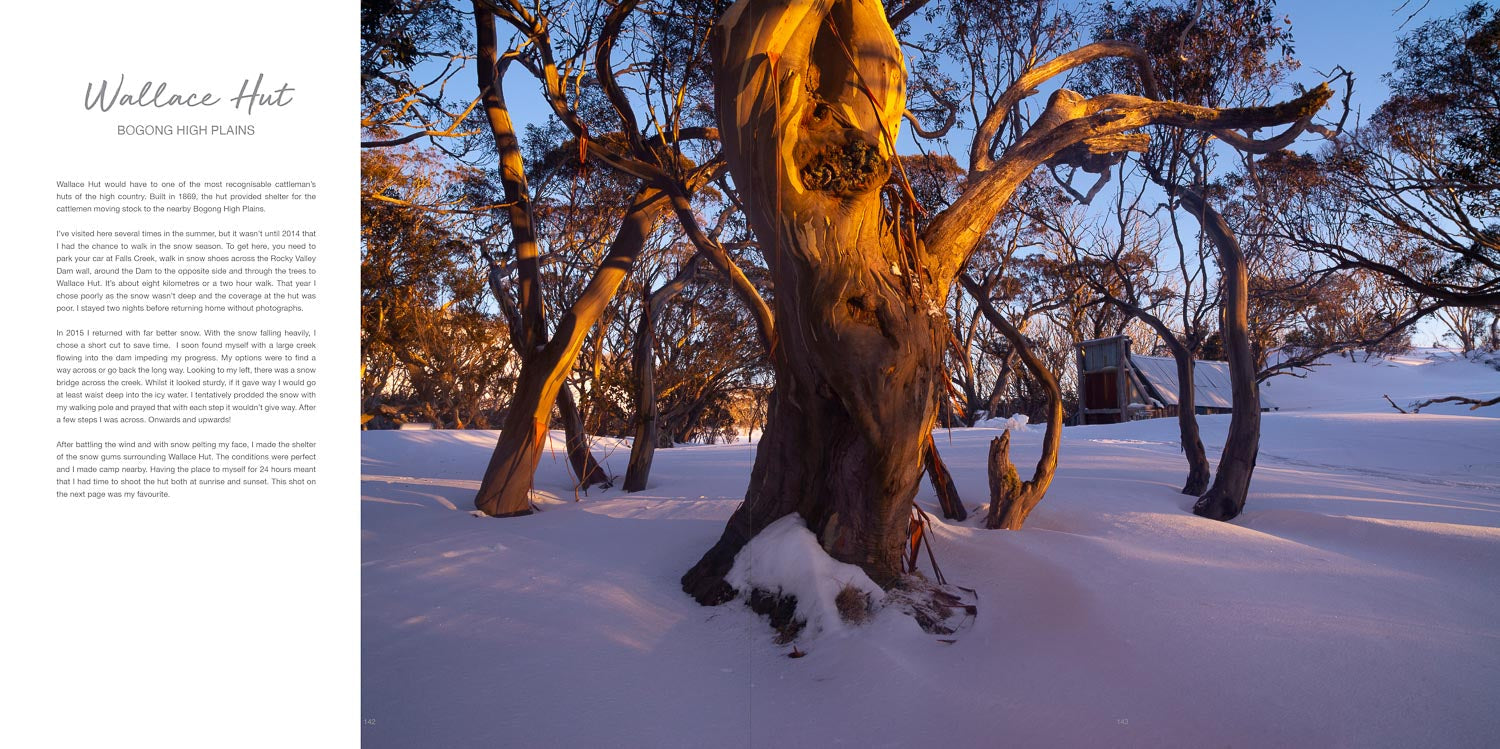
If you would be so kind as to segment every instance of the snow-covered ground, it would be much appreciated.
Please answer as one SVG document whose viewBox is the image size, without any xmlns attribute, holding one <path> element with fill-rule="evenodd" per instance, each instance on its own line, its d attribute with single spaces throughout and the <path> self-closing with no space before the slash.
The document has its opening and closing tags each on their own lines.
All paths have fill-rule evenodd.
<svg viewBox="0 0 1500 749">
<path fill-rule="evenodd" d="M 739 602 L 703 609 L 678 590 L 678 577 L 712 544 L 744 490 L 755 448 L 745 444 L 659 450 L 649 490 L 629 496 L 614 489 L 574 499 L 558 443 L 536 478 L 544 512 L 517 519 L 476 519 L 469 505 L 495 439 L 492 432 L 364 432 L 363 710 L 368 747 L 1035 746 L 1494 746 L 1500 728 L 1500 408 L 1437 407 L 1418 415 L 1400 415 L 1384 401 L 1500 393 L 1500 372 L 1468 361 L 1434 361 L 1422 353 L 1379 362 L 1336 361 L 1303 379 L 1277 378 L 1270 386 L 1283 411 L 1265 415 L 1261 455 L 1246 513 L 1230 524 L 1198 519 L 1178 489 L 1185 472 L 1172 419 L 1066 429 L 1057 481 L 1022 531 L 985 531 L 975 523 L 943 523 L 927 486 L 918 499 L 936 520 L 934 551 L 950 582 L 978 590 L 979 614 L 948 644 L 888 607 L 863 626 L 831 628 L 797 644 L 807 657 L 792 659 L 764 621 Z M 986 500 L 984 456 L 995 429 L 938 431 L 938 444 L 970 508 Z M 1043 430 L 1033 426 L 1014 435 L 1012 455 L 1025 477 L 1036 457 Z M 1204 439 L 1216 459 L 1229 417 L 1204 417 Z M 605 441 L 596 451 L 613 470 L 623 471 L 627 448 Z"/>
</svg>

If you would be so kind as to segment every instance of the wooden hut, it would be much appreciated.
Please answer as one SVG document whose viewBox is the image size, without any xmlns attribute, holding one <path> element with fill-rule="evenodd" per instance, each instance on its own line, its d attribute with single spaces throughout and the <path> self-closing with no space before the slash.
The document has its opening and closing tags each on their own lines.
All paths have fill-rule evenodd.
<svg viewBox="0 0 1500 749">
<path fill-rule="evenodd" d="M 1130 339 L 1124 335 L 1081 342 L 1077 348 L 1079 408 L 1074 421 L 1079 424 L 1102 424 L 1148 418 L 1176 417 L 1179 389 L 1175 361 L 1170 357 L 1132 355 Z M 1232 392 L 1227 362 L 1199 360 L 1194 365 L 1195 412 L 1201 414 L 1228 413 L 1232 411 Z M 1263 411 L 1277 408 L 1261 393 L 1261 407 Z"/>
</svg>

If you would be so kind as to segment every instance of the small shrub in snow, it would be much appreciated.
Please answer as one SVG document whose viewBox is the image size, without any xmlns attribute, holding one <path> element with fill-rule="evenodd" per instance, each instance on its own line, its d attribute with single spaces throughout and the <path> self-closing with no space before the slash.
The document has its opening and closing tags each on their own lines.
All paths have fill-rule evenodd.
<svg viewBox="0 0 1500 749">
<path fill-rule="evenodd" d="M 848 623 L 856 625 L 865 623 L 872 615 L 872 602 L 870 596 L 863 591 L 851 585 L 845 585 L 839 592 L 835 600 L 835 605 L 841 619 Z"/>
</svg>

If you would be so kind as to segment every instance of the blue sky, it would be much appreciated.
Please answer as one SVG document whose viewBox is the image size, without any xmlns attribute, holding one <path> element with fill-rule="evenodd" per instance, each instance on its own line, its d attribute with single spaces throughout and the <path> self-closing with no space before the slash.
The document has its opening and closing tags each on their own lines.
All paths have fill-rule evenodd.
<svg viewBox="0 0 1500 749">
<path fill-rule="evenodd" d="M 1356 77 L 1356 104 L 1367 115 L 1386 98 L 1389 91 L 1380 77 L 1392 68 L 1397 39 L 1426 21 L 1450 16 L 1470 3 L 1457 0 L 1433 0 L 1423 8 L 1422 0 L 1413 0 L 1405 5 L 1399 0 L 1282 0 L 1278 5 L 1278 11 L 1291 17 L 1296 56 L 1303 64 L 1299 80 L 1313 80 L 1313 70 L 1328 71 L 1338 64 L 1354 72 Z M 1402 28 L 1402 23 L 1420 7 L 1420 12 Z"/>
</svg>

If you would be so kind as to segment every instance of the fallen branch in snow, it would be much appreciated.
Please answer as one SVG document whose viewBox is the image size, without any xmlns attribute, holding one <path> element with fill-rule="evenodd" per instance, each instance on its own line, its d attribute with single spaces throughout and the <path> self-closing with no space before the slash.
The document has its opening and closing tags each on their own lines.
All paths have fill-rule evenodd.
<svg viewBox="0 0 1500 749">
<path fill-rule="evenodd" d="M 931 523 L 930 517 L 913 501 L 908 544 L 908 555 L 905 561 L 905 573 L 916 573 L 920 550 L 922 546 L 926 547 L 927 553 L 935 578 L 940 585 L 946 584 L 946 580 L 936 560 L 928 533 Z"/>
<path fill-rule="evenodd" d="M 1437 403 L 1452 402 L 1470 405 L 1470 411 L 1480 408 L 1500 404 L 1500 396 L 1484 401 L 1462 396 L 1447 396 L 1441 398 L 1429 399 L 1411 404 L 1411 413 L 1418 413 L 1421 409 Z"/>
<path fill-rule="evenodd" d="M 1402 408 L 1398 405 L 1387 395 L 1383 394 L 1383 396 L 1391 405 L 1395 409 L 1404 414 L 1411 413 L 1406 410 Z"/>
</svg>

